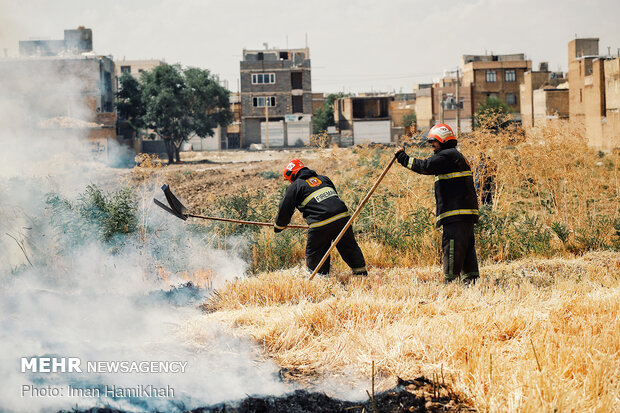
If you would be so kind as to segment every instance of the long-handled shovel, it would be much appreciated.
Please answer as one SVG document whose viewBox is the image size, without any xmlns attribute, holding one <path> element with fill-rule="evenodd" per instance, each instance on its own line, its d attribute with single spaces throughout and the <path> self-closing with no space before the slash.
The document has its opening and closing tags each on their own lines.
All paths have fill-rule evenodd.
<svg viewBox="0 0 620 413">
<path fill-rule="evenodd" d="M 158 200 L 154 199 L 155 204 L 168 212 L 183 220 L 186 220 L 191 217 L 209 220 L 228 222 L 234 223 L 267 226 L 273 226 L 273 223 L 238 220 L 216 217 L 212 217 L 192 214 L 188 210 L 172 192 L 170 188 L 166 183 L 161 187 L 168 202 L 169 206 L 167 206 Z M 307 229 L 307 226 L 299 225 L 288 225 L 287 228 L 292 228 Z"/>
<path fill-rule="evenodd" d="M 396 159 L 396 156 L 394 156 L 389 163 L 385 168 L 373 186 L 365 197 L 359 205 L 354 213 L 350 218 L 321 260 L 314 270 L 312 274 L 309 279 L 312 280 L 315 276 L 321 267 L 327 259 L 332 251 L 336 246 L 352 223 L 361 211 L 364 206 L 370 197 L 384 177 Z"/>
</svg>

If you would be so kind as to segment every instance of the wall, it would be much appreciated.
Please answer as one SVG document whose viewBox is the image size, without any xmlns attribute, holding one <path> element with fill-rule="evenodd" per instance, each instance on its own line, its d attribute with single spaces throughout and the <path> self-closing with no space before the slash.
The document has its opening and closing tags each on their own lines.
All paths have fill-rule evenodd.
<svg viewBox="0 0 620 413">
<path fill-rule="evenodd" d="M 416 99 L 416 107 L 417 123 L 418 129 L 423 130 L 429 129 L 435 122 L 433 115 L 433 96 L 431 95 L 429 96 L 418 96 Z"/>
</svg>

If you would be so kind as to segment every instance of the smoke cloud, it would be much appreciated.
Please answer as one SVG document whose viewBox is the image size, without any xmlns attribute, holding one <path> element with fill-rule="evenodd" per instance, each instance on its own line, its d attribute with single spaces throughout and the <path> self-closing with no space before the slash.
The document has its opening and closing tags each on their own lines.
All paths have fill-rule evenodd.
<svg viewBox="0 0 620 413">
<path fill-rule="evenodd" d="M 151 210 L 152 198 L 161 183 L 152 183 L 142 186 L 140 204 L 141 223 L 149 228 L 148 232 L 101 241 L 95 224 L 84 222 L 74 210 L 53 208 L 49 197 L 76 202 L 89 184 L 95 184 L 107 190 L 115 190 L 126 170 L 111 168 L 105 164 L 113 154 L 94 151 L 82 128 L 42 128 L 48 118 L 64 116 L 88 121 L 81 94 L 81 79 L 42 65 L 0 58 L 0 189 L 3 194 L 0 198 L 0 410 L 8 412 L 30 412 L 106 406 L 133 411 L 179 411 L 204 405 L 243 398 L 248 394 L 280 394 L 291 389 L 279 380 L 277 366 L 264 358 L 257 347 L 244 338 L 237 337 L 217 323 L 207 321 L 198 307 L 210 289 L 186 285 L 182 274 L 204 271 L 210 280 L 207 284 L 211 289 L 245 274 L 246 265 L 234 249 L 218 250 L 210 247 L 206 235 L 188 230 L 186 225 L 162 211 Z M 115 373 L 103 372 L 41 373 L 21 370 L 21 358 L 64 357 L 80 358 L 82 370 L 88 362 L 186 362 L 185 372 L 154 373 L 144 372 Z M 173 389 L 173 397 L 128 396 L 69 394 L 69 386 L 85 389 L 148 387 Z M 59 388 L 63 395 L 40 396 L 50 388 Z"/>
</svg>

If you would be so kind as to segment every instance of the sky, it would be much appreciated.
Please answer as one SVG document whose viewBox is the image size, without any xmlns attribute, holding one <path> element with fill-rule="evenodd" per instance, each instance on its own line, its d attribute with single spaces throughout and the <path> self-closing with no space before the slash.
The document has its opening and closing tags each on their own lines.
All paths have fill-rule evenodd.
<svg viewBox="0 0 620 413">
<path fill-rule="evenodd" d="M 93 46 L 97 54 L 112 55 L 115 60 L 162 59 L 167 62 L 207 69 L 227 82 L 232 92 L 238 89 L 239 67 L 243 49 L 284 48 L 302 48 L 308 45 L 312 62 L 312 88 L 314 92 L 410 92 L 416 83 L 428 83 L 441 77 L 444 70 L 456 70 L 463 54 L 501 54 L 524 53 L 536 69 L 541 61 L 547 61 L 551 70 L 567 71 L 568 42 L 575 37 L 599 37 L 600 54 L 617 54 L 620 47 L 620 25 L 616 24 L 620 11 L 620 0 L 437 0 L 433 1 L 405 0 L 305 0 L 216 1 L 212 0 L 53 0 L 0 0 L 0 56 L 18 56 L 18 41 L 36 38 L 62 39 L 64 30 L 85 26 L 93 30 Z"/>
</svg>

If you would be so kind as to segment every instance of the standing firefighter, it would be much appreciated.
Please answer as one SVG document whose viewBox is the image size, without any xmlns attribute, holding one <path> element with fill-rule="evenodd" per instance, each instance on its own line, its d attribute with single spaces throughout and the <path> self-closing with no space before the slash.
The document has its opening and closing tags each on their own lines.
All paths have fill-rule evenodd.
<svg viewBox="0 0 620 413">
<path fill-rule="evenodd" d="M 429 130 L 427 141 L 433 146 L 434 155 L 426 159 L 418 159 L 408 156 L 402 148 L 397 149 L 396 156 L 399 163 L 405 167 L 417 173 L 427 175 L 435 175 L 436 221 L 437 227 L 443 226 L 442 242 L 444 275 L 446 281 L 452 281 L 460 278 L 463 273 L 463 281 L 467 283 L 473 282 L 479 277 L 478 266 L 475 248 L 474 225 L 478 220 L 478 206 L 471 168 L 464 156 L 456 149 L 457 141 L 451 128 L 447 125 L 439 123 Z"/>
<path fill-rule="evenodd" d="M 294 159 L 289 162 L 283 174 L 285 179 L 291 182 L 280 204 L 274 227 L 276 233 L 282 231 L 290 221 L 296 207 L 302 213 L 309 226 L 306 250 L 306 263 L 311 272 L 315 269 L 348 220 L 349 214 L 347 207 L 338 196 L 334 185 L 328 177 L 319 175 L 314 171 L 309 169 L 298 159 Z M 354 275 L 367 275 L 367 271 L 364 257 L 355 239 L 352 227 L 349 227 L 339 242 L 336 247 L 343 259 L 352 269 Z M 319 274 L 325 275 L 329 273 L 330 264 L 329 257 L 319 270 Z"/>
</svg>

